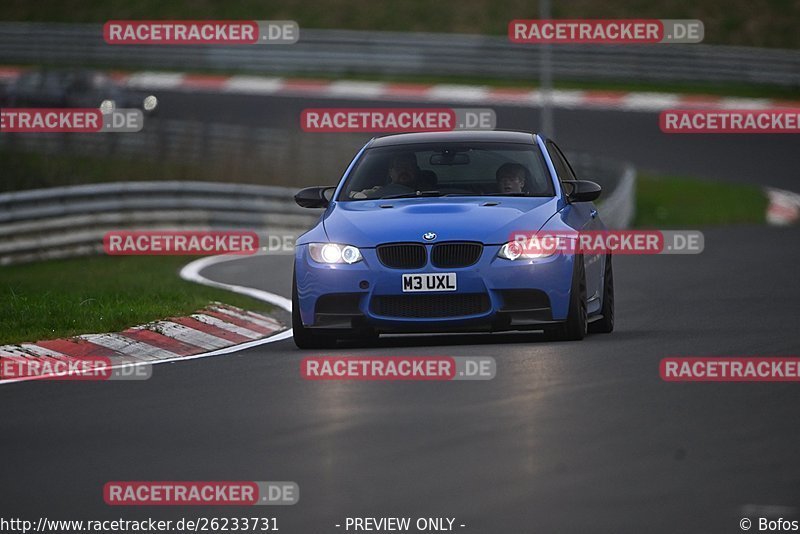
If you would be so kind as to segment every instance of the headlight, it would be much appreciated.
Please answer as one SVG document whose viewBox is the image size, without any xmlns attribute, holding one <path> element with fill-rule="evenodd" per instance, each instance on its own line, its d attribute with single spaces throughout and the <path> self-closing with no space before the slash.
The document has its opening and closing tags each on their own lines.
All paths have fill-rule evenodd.
<svg viewBox="0 0 800 534">
<path fill-rule="evenodd" d="M 509 242 L 503 245 L 498 253 L 499 257 L 510 260 L 525 259 L 538 259 L 550 257 L 556 254 L 562 247 L 564 243 L 563 238 L 556 236 L 546 236 L 540 239 L 534 238 L 526 240 L 518 240 Z"/>
<path fill-rule="evenodd" d="M 311 243 L 309 246 L 309 252 L 312 258 L 315 262 L 327 264 L 334 264 L 343 263 L 352 264 L 362 260 L 362 256 L 358 248 L 350 245 L 343 245 L 332 243 Z"/>
<path fill-rule="evenodd" d="M 143 101 L 143 109 L 149 112 L 154 110 L 158 106 L 158 102 L 157 98 L 153 95 L 148 95 Z"/>
<path fill-rule="evenodd" d="M 107 99 L 102 101 L 100 105 L 100 109 L 101 113 L 105 115 L 113 112 L 116 106 L 116 104 L 114 100 Z"/>
</svg>

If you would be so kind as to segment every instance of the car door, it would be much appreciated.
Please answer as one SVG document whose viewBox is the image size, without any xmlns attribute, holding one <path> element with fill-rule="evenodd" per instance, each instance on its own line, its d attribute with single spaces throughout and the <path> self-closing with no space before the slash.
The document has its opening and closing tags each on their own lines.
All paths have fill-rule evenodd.
<svg viewBox="0 0 800 534">
<path fill-rule="evenodd" d="M 587 289 L 587 309 L 589 313 L 598 311 L 601 305 L 600 297 L 602 293 L 602 276 L 605 258 L 602 254 L 584 254 Z M 567 223 L 581 231 L 596 231 L 602 229 L 594 202 L 573 202 L 566 209 L 571 211 L 567 215 Z M 547 147 L 560 181 L 569 181 L 578 179 L 567 159 L 554 142 L 548 140 Z M 571 186 L 567 183 L 562 183 L 562 188 L 568 191 Z"/>
</svg>

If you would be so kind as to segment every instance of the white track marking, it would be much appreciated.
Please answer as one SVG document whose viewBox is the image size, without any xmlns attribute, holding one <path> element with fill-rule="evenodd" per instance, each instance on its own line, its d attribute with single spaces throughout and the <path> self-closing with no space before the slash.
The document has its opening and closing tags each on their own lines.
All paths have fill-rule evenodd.
<svg viewBox="0 0 800 534">
<path fill-rule="evenodd" d="M 36 359 L 33 355 L 26 351 L 15 345 L 6 345 L 4 346 L 0 346 L 0 355 L 5 356 L 9 356 L 19 358 L 34 360 Z"/>
<path fill-rule="evenodd" d="M 647 93 L 637 92 L 635 93 L 630 93 L 623 97 L 620 104 L 621 109 L 633 111 L 658 111 L 680 107 L 680 98 L 678 95 L 665 93 Z"/>
<path fill-rule="evenodd" d="M 226 81 L 222 87 L 224 92 L 244 94 L 272 94 L 280 91 L 283 85 L 283 78 L 272 78 L 253 76 L 233 76 Z"/>
<path fill-rule="evenodd" d="M 23 343 L 19 345 L 25 351 L 30 353 L 35 356 L 40 357 L 49 357 L 57 359 L 61 359 L 70 358 L 71 356 L 49 349 L 34 344 L 28 343 Z M 3 349 L 0 347 L 0 351 Z"/>
<path fill-rule="evenodd" d="M 181 324 L 170 321 L 158 321 L 152 324 L 152 330 L 174 339 L 209 350 L 214 350 L 226 347 L 232 345 L 234 342 L 218 337 L 208 333 L 185 326 Z"/>
<path fill-rule="evenodd" d="M 481 102 L 489 100 L 490 92 L 488 88 L 484 86 L 456 85 L 439 84 L 431 87 L 427 94 L 428 100 L 438 100 L 464 102 Z"/>
<path fill-rule="evenodd" d="M 374 98 L 383 96 L 386 90 L 386 84 L 381 82 L 351 81 L 344 80 L 332 82 L 328 87 L 327 96 L 340 97 Z"/>
<path fill-rule="evenodd" d="M 277 306 L 291 313 L 291 300 L 281 296 L 261 290 L 253 288 L 214 281 L 206 278 L 198 273 L 207 267 L 217 264 L 244 258 L 228 255 L 221 256 L 212 256 L 194 261 L 184 267 L 180 272 L 180 276 L 184 279 L 212 287 L 216 287 L 252 297 Z"/>
<path fill-rule="evenodd" d="M 574 90 L 559 90 L 557 91 L 552 91 L 549 99 L 554 107 L 568 108 L 587 107 L 587 101 L 584 91 Z M 544 95 L 540 92 L 537 97 L 537 103 L 541 105 L 545 99 Z"/>
<path fill-rule="evenodd" d="M 211 325 L 229 332 L 237 334 L 252 339 L 257 339 L 262 337 L 262 334 L 246 328 L 227 322 L 221 320 L 221 319 L 205 314 L 192 314 L 191 317 L 205 324 Z"/>
<path fill-rule="evenodd" d="M 178 357 L 179 355 L 164 349 L 114 333 L 96 334 L 82 335 L 80 337 L 98 345 L 120 352 L 124 354 L 142 361 L 152 362 L 162 358 L 171 358 Z"/>
<path fill-rule="evenodd" d="M 787 226 L 796 223 L 800 218 L 800 194 L 789 191 L 773 188 L 765 188 L 766 193 L 769 200 L 766 216 L 766 220 L 770 225 L 781 226 Z"/>
<path fill-rule="evenodd" d="M 757 110 L 765 109 L 771 107 L 771 101 L 767 99 L 745 98 L 730 97 L 726 98 L 722 98 L 717 106 L 723 109 L 734 109 Z"/>
<path fill-rule="evenodd" d="M 128 79 L 126 85 L 131 88 L 152 89 L 172 89 L 180 87 L 184 81 L 185 75 L 181 73 L 168 73 L 146 72 L 132 73 Z"/>
<path fill-rule="evenodd" d="M 209 307 L 210 310 L 244 321 L 246 321 L 265 328 L 274 330 L 278 326 L 276 322 L 264 320 L 268 318 L 259 318 L 253 315 L 249 315 L 235 311 L 236 310 L 229 309 L 222 306 L 218 306 L 214 305 Z"/>
</svg>

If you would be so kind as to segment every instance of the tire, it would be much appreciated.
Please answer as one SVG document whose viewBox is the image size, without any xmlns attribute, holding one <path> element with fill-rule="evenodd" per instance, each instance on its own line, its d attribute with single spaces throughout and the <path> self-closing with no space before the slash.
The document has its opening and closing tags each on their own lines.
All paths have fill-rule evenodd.
<svg viewBox="0 0 800 534">
<path fill-rule="evenodd" d="M 337 338 L 333 335 L 316 332 L 312 329 L 308 328 L 303 325 L 300 313 L 299 299 L 297 293 L 296 274 L 293 272 L 292 293 L 292 320 L 293 338 L 296 346 L 300 349 L 323 349 L 335 347 Z"/>
<path fill-rule="evenodd" d="M 604 272 L 604 278 L 601 313 L 603 318 L 589 324 L 589 333 L 611 333 L 614 329 L 614 323 L 615 319 L 614 312 L 614 286 L 612 260 L 612 255 L 608 254 L 606 257 Z"/>
<path fill-rule="evenodd" d="M 575 255 L 572 280 L 570 295 L 568 316 L 565 322 L 557 327 L 552 333 L 552 337 L 556 340 L 563 341 L 575 341 L 582 340 L 586 335 L 588 331 L 587 302 L 586 304 L 586 282 L 585 269 L 583 255 Z"/>
</svg>

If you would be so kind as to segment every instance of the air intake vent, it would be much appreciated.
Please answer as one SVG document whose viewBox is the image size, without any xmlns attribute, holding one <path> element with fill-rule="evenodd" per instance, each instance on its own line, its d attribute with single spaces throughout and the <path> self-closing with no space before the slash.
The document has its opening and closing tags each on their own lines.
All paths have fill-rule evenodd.
<svg viewBox="0 0 800 534">
<path fill-rule="evenodd" d="M 441 268 L 453 268 L 466 267 L 475 264 L 479 259 L 482 253 L 483 247 L 482 243 L 466 242 L 447 242 L 433 245 L 431 255 L 431 261 L 434 266 Z"/>
<path fill-rule="evenodd" d="M 377 246 L 377 254 L 382 264 L 390 268 L 403 269 L 418 269 L 424 267 L 426 263 L 426 250 L 424 245 L 412 243 L 398 243 L 396 244 L 386 244 Z"/>
<path fill-rule="evenodd" d="M 376 296 L 372 299 L 371 306 L 372 313 L 386 317 L 419 318 L 447 318 L 481 314 L 487 312 L 490 307 L 490 301 L 487 294 L 482 293 L 474 294 L 447 294 L 425 295 L 398 295 Z"/>
</svg>

